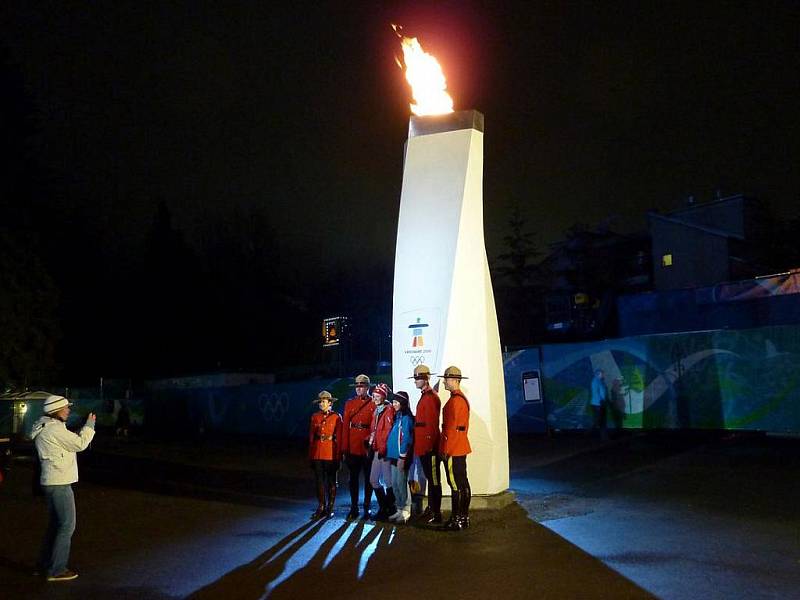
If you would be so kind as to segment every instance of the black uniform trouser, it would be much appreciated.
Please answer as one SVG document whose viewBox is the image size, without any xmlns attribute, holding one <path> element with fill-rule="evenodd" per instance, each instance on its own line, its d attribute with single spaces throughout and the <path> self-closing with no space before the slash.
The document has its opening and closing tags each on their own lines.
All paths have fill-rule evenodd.
<svg viewBox="0 0 800 600">
<path fill-rule="evenodd" d="M 458 492 L 470 489 L 467 475 L 466 456 L 453 456 L 449 457 L 446 463 L 446 470 L 447 482 L 453 492 Z"/>
<path fill-rule="evenodd" d="M 455 517 L 467 517 L 469 512 L 469 507 L 471 499 L 471 490 L 467 476 L 466 456 L 450 456 L 446 462 L 446 470 L 447 480 L 451 490 L 452 509 L 451 520 Z"/>
<path fill-rule="evenodd" d="M 428 507 L 435 513 L 439 513 L 441 509 L 442 488 L 440 474 L 440 468 L 441 460 L 437 452 L 431 451 L 419 457 L 428 486 Z"/>
<path fill-rule="evenodd" d="M 372 458 L 368 455 L 362 455 L 346 454 L 346 461 L 349 471 L 349 487 L 351 499 L 351 504 L 354 508 L 358 506 L 359 484 L 359 475 L 363 473 L 364 487 L 364 501 L 363 506 L 365 510 L 369 509 L 371 502 L 373 489 L 369 481 L 372 462 Z"/>
<path fill-rule="evenodd" d="M 337 483 L 337 474 L 339 467 L 339 462 L 332 460 L 311 460 L 312 468 L 314 472 L 317 485 L 322 485 L 325 490 L 336 487 Z"/>
</svg>

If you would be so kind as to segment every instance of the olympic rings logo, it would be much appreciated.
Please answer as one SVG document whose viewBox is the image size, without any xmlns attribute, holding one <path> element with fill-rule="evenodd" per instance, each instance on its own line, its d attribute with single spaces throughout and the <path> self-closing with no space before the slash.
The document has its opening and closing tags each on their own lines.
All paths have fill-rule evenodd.
<svg viewBox="0 0 800 600">
<path fill-rule="evenodd" d="M 265 422 L 281 421 L 287 413 L 289 400 L 288 393 L 284 392 L 279 393 L 275 392 L 269 394 L 261 394 L 257 400 L 258 407 L 263 417 Z"/>
</svg>

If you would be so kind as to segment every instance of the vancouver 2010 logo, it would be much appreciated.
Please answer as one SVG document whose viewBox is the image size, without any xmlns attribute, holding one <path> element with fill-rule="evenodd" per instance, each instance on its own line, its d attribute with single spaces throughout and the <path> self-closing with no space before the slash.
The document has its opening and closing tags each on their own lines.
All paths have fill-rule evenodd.
<svg viewBox="0 0 800 600">
<path fill-rule="evenodd" d="M 421 318 L 417 317 L 416 322 L 408 326 L 409 329 L 412 329 L 413 336 L 411 346 L 413 348 L 420 348 L 424 346 L 423 329 L 428 327 L 428 323 L 421 323 Z"/>
<path fill-rule="evenodd" d="M 407 357 L 412 368 L 429 361 L 434 350 L 429 343 L 426 347 L 425 337 L 426 329 L 431 326 L 428 322 L 423 322 L 422 318 L 417 316 L 412 323 L 406 326 L 411 335 L 404 352 Z M 434 334 L 433 346 L 437 345 Z M 429 328 L 427 332 L 431 331 Z"/>
</svg>

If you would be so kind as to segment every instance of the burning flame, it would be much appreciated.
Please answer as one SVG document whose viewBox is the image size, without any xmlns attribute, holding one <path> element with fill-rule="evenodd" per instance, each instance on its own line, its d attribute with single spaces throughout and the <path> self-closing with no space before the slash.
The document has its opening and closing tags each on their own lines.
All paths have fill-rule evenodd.
<svg viewBox="0 0 800 600">
<path fill-rule="evenodd" d="M 402 40 L 403 62 L 396 58 L 397 65 L 405 71 L 405 76 L 412 89 L 412 96 L 414 101 L 410 105 L 411 111 L 417 115 L 439 115 L 453 112 L 453 100 L 446 90 L 446 79 L 438 62 L 434 56 L 424 51 L 417 39 L 403 36 L 400 32 L 401 27 L 397 25 L 392 25 L 397 35 Z"/>
</svg>

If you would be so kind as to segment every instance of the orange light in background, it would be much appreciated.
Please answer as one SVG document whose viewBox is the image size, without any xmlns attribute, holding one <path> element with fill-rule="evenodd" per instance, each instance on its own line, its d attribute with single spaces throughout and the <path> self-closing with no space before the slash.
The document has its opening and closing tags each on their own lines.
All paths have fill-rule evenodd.
<svg viewBox="0 0 800 600">
<path fill-rule="evenodd" d="M 417 115 L 437 115 L 450 113 L 454 111 L 452 98 L 447 92 L 446 79 L 440 65 L 434 56 L 424 51 L 417 39 L 403 36 L 400 32 L 401 27 L 393 24 L 392 26 L 401 41 L 403 53 L 403 61 L 396 59 L 399 67 L 404 70 L 406 79 L 412 88 L 412 97 L 414 101 L 410 105 L 411 111 Z"/>
</svg>

